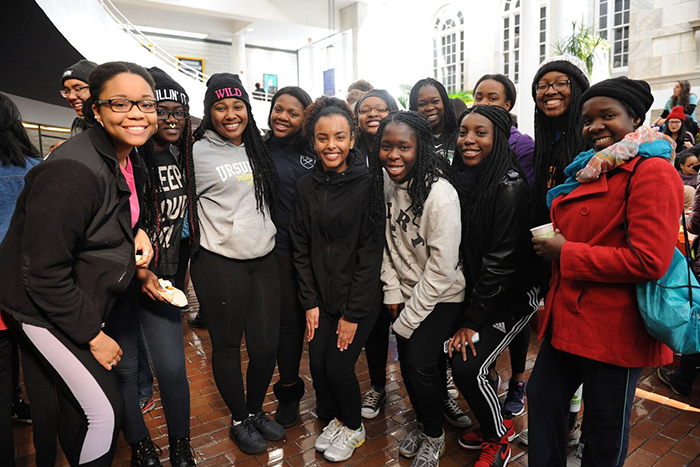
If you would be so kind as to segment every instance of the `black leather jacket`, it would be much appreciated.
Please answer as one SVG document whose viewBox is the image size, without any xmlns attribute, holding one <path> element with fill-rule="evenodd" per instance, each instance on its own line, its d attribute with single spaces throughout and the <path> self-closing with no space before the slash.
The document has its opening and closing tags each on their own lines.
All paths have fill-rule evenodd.
<svg viewBox="0 0 700 467">
<path fill-rule="evenodd" d="M 467 282 L 467 295 L 464 326 L 477 331 L 486 323 L 516 318 L 536 310 L 538 298 L 533 290 L 538 283 L 535 265 L 536 257 L 532 246 L 530 229 L 533 212 L 532 196 L 527 182 L 514 170 L 508 170 L 499 184 L 491 225 L 477 227 L 485 230 L 484 241 L 480 243 L 471 241 L 463 235 L 460 249 L 464 263 L 464 271 Z M 465 217 L 469 212 L 462 211 L 463 226 Z"/>
<path fill-rule="evenodd" d="M 127 287 L 135 271 L 134 241 L 129 202 L 130 190 L 118 166 L 117 156 L 107 134 L 99 124 L 68 140 L 27 175 L 25 187 L 17 201 L 17 206 L 9 230 L 0 247 L 0 255 L 3 259 L 0 266 L 0 309 L 17 321 L 44 327 L 55 325 L 77 343 L 86 343 L 96 336 L 117 298 Z M 130 155 L 137 189 L 142 189 L 145 178 L 144 165 L 135 150 Z"/>
<path fill-rule="evenodd" d="M 307 310 L 318 306 L 326 312 L 333 315 L 341 314 L 349 321 L 358 322 L 369 314 L 381 297 L 380 272 L 384 242 L 383 236 L 369 223 L 369 210 L 371 177 L 366 166 L 356 163 L 356 158 L 363 156 L 356 149 L 349 154 L 348 168 L 344 173 L 324 172 L 319 162 L 311 173 L 300 178 L 296 187 L 295 203 L 290 223 L 290 234 L 294 247 L 294 263 L 299 277 L 299 297 L 303 309 Z"/>
</svg>

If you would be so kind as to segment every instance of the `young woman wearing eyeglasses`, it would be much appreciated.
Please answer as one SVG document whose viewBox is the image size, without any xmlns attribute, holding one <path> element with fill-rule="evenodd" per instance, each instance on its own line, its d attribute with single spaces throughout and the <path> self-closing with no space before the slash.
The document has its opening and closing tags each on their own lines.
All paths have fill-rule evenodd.
<svg viewBox="0 0 700 467">
<path fill-rule="evenodd" d="M 157 132 L 138 150 L 147 169 L 141 215 L 142 224 L 152 243 L 154 252 L 150 267 L 137 269 L 131 285 L 120 302 L 120 312 L 112 314 L 105 328 L 121 347 L 125 355 L 116 370 L 125 404 L 123 430 L 125 439 L 132 447 L 132 466 L 160 466 L 158 455 L 150 439 L 139 402 L 138 376 L 140 359 L 138 341 L 140 332 L 159 384 L 160 394 L 168 430 L 171 465 L 178 467 L 194 466 L 189 437 L 190 427 L 189 385 L 187 380 L 180 308 L 170 304 L 163 294 L 164 290 L 159 283 L 159 278 L 176 284 L 178 273 L 183 276 L 188 264 L 180 265 L 180 247 L 185 216 L 195 198 L 191 125 L 188 113 L 188 96 L 181 86 L 160 69 L 152 68 L 150 72 L 155 82 Z"/>
<path fill-rule="evenodd" d="M 148 266 L 152 251 L 147 236 L 139 227 L 138 189 L 143 185 L 142 162 L 134 148 L 143 145 L 156 131 L 156 106 L 152 78 L 143 67 L 128 62 L 110 62 L 97 67 L 90 75 L 91 99 L 86 102 L 90 114 L 99 124 L 69 140 L 27 175 L 25 188 L 18 199 L 16 213 L 0 249 L 3 260 L 0 270 L 0 308 L 21 330 L 44 368 L 35 374 L 25 374 L 26 384 L 42 390 L 56 386 L 59 415 L 57 421 L 62 448 L 71 465 L 111 466 L 122 416 L 123 403 L 115 372 L 110 371 L 121 361 L 122 349 L 102 328 L 112 307 L 128 285 L 136 268 Z M 38 453 L 49 440 L 35 439 L 35 447 Z M 56 405 L 56 401 L 44 400 L 43 404 Z M 142 255 L 137 262 L 135 252 Z"/>
</svg>

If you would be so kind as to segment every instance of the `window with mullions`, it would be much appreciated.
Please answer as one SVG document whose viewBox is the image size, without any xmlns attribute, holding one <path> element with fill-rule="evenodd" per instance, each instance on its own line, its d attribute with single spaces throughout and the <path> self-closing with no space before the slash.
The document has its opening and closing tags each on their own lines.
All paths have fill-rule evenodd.
<svg viewBox="0 0 700 467">
<path fill-rule="evenodd" d="M 503 74 L 507 76 L 515 83 L 519 83 L 520 65 L 520 39 L 521 17 L 521 0 L 503 0 L 502 27 L 502 52 Z M 547 9 L 546 0 L 540 3 L 539 28 L 539 61 L 541 62 L 547 57 Z"/>
<path fill-rule="evenodd" d="M 443 84 L 449 93 L 457 91 L 464 85 L 464 17 L 461 11 L 455 11 L 448 7 L 444 7 L 436 16 L 433 29 L 433 61 L 434 77 Z"/>
<path fill-rule="evenodd" d="M 627 67 L 628 63 L 629 37 L 630 0 L 598 0 L 598 35 L 612 43 L 612 47 L 611 61 L 614 69 Z"/>
</svg>

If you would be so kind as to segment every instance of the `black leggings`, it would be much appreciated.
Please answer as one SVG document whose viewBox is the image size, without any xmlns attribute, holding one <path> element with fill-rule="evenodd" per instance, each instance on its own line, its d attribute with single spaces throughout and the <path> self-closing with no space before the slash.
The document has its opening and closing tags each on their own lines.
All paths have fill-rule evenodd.
<svg viewBox="0 0 700 467">
<path fill-rule="evenodd" d="M 365 345 L 365 350 L 367 362 L 371 383 L 373 387 L 380 389 L 384 388 L 386 384 L 386 376 L 387 362 L 389 343 L 389 334 L 391 322 L 391 317 L 388 312 L 381 303 L 377 305 L 381 308 L 378 313 L 378 317 Z"/>
<path fill-rule="evenodd" d="M 355 371 L 355 364 L 371 330 L 377 318 L 378 306 L 371 306 L 369 315 L 362 319 L 359 323 L 353 340 L 346 350 L 341 352 L 337 346 L 337 336 L 336 332 L 340 315 L 331 315 L 320 308 L 319 325 L 309 345 L 310 368 L 317 400 L 317 415 L 321 418 L 336 418 L 340 420 L 349 428 L 355 430 L 361 426 L 361 395 L 359 385 Z"/>
<path fill-rule="evenodd" d="M 262 410 L 262 404 L 274 371 L 280 326 L 280 286 L 278 265 L 273 254 L 250 260 L 237 260 L 224 257 L 201 248 L 191 263 L 191 276 L 208 328 L 212 343 L 212 363 L 214 376 L 218 389 L 236 421 L 240 421 Z M 244 331 L 249 362 L 246 375 L 247 397 L 243 386 L 241 360 L 241 343 Z"/>
<path fill-rule="evenodd" d="M 298 280 L 292 257 L 274 253 L 276 258 L 280 273 L 281 303 L 280 328 L 279 344 L 277 354 L 277 361 L 280 379 L 282 385 L 293 385 L 298 379 L 306 325 L 305 312 L 301 307 L 298 296 Z"/>
<path fill-rule="evenodd" d="M 25 361 L 31 351 L 44 368 L 24 364 L 25 380 L 29 395 L 45 391 L 49 405 L 56 405 L 49 400 L 55 400 L 54 386 L 58 397 L 58 434 L 62 448 L 71 466 L 110 466 L 114 455 L 123 409 L 123 402 L 115 372 L 104 369 L 95 359 L 86 344 L 77 344 L 56 328 L 44 328 L 23 324 L 21 328 L 29 343 L 24 354 Z M 38 457 L 45 449 L 55 456 L 55 433 L 52 440 L 34 436 L 34 442 Z"/>
<path fill-rule="evenodd" d="M 444 362 L 443 351 L 444 341 L 448 339 L 460 314 L 462 303 L 438 303 L 433 310 L 420 324 L 408 340 L 397 335 L 397 346 L 402 376 L 412 405 L 419 421 L 423 423 L 425 434 L 433 438 L 440 437 L 443 431 L 443 403 L 446 394 L 444 373 L 438 369 L 441 358 Z"/>
</svg>

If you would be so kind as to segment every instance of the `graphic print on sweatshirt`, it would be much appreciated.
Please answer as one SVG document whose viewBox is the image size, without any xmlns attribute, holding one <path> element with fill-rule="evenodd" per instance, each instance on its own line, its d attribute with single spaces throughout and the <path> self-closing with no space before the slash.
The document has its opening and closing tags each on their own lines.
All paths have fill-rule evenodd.
<svg viewBox="0 0 700 467">
<path fill-rule="evenodd" d="M 173 240 L 173 235 L 180 236 L 183 222 L 187 206 L 187 192 L 185 186 L 185 181 L 180 169 L 172 156 L 168 153 L 162 157 L 156 156 L 158 161 L 158 177 L 160 181 L 162 192 L 159 197 L 160 201 L 160 211 L 161 211 L 159 244 L 166 249 L 170 248 Z"/>
<path fill-rule="evenodd" d="M 240 161 L 242 162 L 228 163 L 216 167 L 216 170 L 222 182 L 224 182 L 235 177 L 240 182 L 247 182 L 248 185 L 253 185 L 253 180 L 252 169 L 249 161 Z"/>
<path fill-rule="evenodd" d="M 412 266 L 418 262 L 416 257 L 412 250 L 426 247 L 425 239 L 419 234 L 420 225 L 416 223 L 416 218 L 409 209 L 408 213 L 402 209 L 393 209 L 393 203 L 389 201 L 387 204 L 387 218 L 390 226 L 391 234 L 391 240 L 388 246 L 393 258 L 400 258 L 401 263 L 394 265 L 398 272 L 403 275 L 410 270 Z M 409 238 L 409 244 L 403 245 L 402 238 Z M 397 234 L 400 229 L 404 235 Z M 405 254 L 400 254 L 402 249 Z"/>
</svg>

